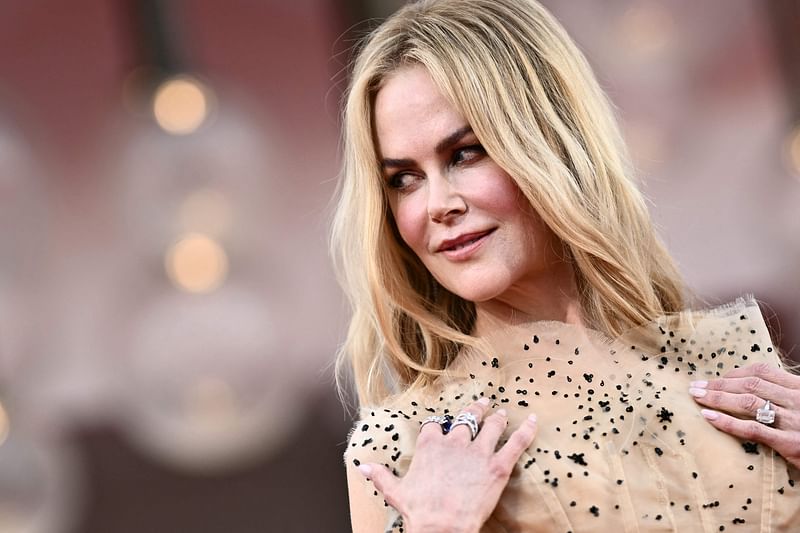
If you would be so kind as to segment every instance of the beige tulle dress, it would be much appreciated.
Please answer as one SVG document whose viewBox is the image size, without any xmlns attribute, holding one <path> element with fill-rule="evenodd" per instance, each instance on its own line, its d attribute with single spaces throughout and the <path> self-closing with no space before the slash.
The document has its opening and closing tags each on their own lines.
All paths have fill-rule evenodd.
<svg viewBox="0 0 800 533">
<path fill-rule="evenodd" d="M 717 377 L 736 367 L 761 362 L 781 366 L 757 304 L 749 297 L 710 311 L 687 312 L 662 318 L 613 340 L 589 330 L 556 322 L 539 322 L 508 328 L 489 339 L 491 354 L 461 354 L 437 385 L 423 392 L 400 394 L 381 406 L 364 407 L 350 437 L 344 460 L 352 463 L 376 462 L 385 464 L 402 477 L 411 462 L 421 421 L 433 414 L 456 413 L 479 396 L 489 396 L 493 409 L 506 408 L 511 432 L 531 413 L 537 413 L 539 430 L 533 444 L 519 460 L 498 505 L 482 532 L 639 532 L 800 531 L 800 474 L 770 448 L 721 433 L 706 421 L 688 391 L 690 381 Z M 387 531 L 401 531 L 402 521 L 391 507 L 387 507 Z M 376 503 L 383 505 L 382 497 L 375 492 Z"/>
</svg>

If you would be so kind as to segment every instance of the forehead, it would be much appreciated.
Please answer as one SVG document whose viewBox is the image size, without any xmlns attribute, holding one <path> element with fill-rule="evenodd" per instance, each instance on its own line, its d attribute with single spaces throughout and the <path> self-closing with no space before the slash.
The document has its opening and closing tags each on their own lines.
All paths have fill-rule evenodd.
<svg viewBox="0 0 800 533">
<path fill-rule="evenodd" d="M 401 67 L 386 77 L 375 98 L 374 105 L 374 126 L 377 144 L 381 152 L 409 149 L 432 142 L 437 142 L 443 136 L 450 134 L 453 129 L 466 125 L 466 121 L 451 102 L 442 94 L 425 68 L 419 65 Z"/>
</svg>

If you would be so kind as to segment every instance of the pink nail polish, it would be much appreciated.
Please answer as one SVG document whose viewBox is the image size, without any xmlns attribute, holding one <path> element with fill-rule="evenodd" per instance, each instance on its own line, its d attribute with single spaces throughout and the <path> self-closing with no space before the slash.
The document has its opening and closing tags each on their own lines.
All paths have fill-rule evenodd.
<svg viewBox="0 0 800 533">
<path fill-rule="evenodd" d="M 537 416 L 536 414 L 532 414 L 528 416 L 528 420 L 533 423 L 535 424 L 537 421 Z"/>
<path fill-rule="evenodd" d="M 715 420 L 719 417 L 719 413 L 715 411 L 706 409 L 703 409 L 700 411 L 703 417 L 709 420 Z"/>
<path fill-rule="evenodd" d="M 487 397 L 483 397 L 478 400 L 478 403 L 485 406 L 489 405 L 490 401 L 491 400 Z"/>
<path fill-rule="evenodd" d="M 495 412 L 497 413 L 497 414 L 505 417 L 507 414 L 506 410 L 502 408 Z"/>
<path fill-rule="evenodd" d="M 372 471 L 372 469 L 369 465 L 365 464 L 360 464 L 357 468 L 361 473 L 363 475 L 368 478 Z"/>
<path fill-rule="evenodd" d="M 692 388 L 689 389 L 689 393 L 693 396 L 698 398 L 706 396 L 707 392 L 706 389 L 692 387 Z"/>
<path fill-rule="evenodd" d="M 690 387 L 694 388 L 703 389 L 707 388 L 708 382 L 704 380 L 697 380 L 699 381 L 694 381 L 690 383 Z"/>
</svg>

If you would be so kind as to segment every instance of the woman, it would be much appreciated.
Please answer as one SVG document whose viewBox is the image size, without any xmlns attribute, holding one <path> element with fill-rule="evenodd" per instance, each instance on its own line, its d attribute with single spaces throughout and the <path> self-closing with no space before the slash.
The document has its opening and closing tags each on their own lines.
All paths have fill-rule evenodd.
<svg viewBox="0 0 800 533">
<path fill-rule="evenodd" d="M 684 312 L 684 288 L 676 268 L 652 228 L 644 202 L 631 177 L 625 149 L 609 105 L 582 55 L 551 15 L 532 0 L 425 0 L 407 5 L 368 37 L 356 60 L 345 109 L 345 163 L 332 244 L 354 313 L 340 361 L 352 366 L 362 414 L 352 433 L 346 453 L 353 531 L 602 531 L 622 525 L 626 531 L 722 531 L 726 528 L 788 530 L 800 524 L 796 466 L 800 465 L 800 379 L 782 370 L 756 305 L 748 299 L 708 312 Z"/>
</svg>

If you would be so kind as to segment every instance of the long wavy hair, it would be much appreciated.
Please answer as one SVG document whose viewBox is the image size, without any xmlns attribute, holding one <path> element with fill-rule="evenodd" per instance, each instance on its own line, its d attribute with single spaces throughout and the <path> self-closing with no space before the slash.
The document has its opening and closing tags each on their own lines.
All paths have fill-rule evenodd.
<svg viewBox="0 0 800 533">
<path fill-rule="evenodd" d="M 332 251 L 339 278 L 352 306 L 352 319 L 337 361 L 338 372 L 350 365 L 361 405 L 376 404 L 398 390 L 426 385 L 444 370 L 463 346 L 477 343 L 470 334 L 475 322 L 475 305 L 442 288 L 400 238 L 385 196 L 373 131 L 373 99 L 390 73 L 410 65 L 423 65 L 441 92 L 465 118 L 491 158 L 510 175 L 536 212 L 562 242 L 575 273 L 583 319 L 591 327 L 612 336 L 684 307 L 684 287 L 673 261 L 656 235 L 643 197 L 635 184 L 625 145 L 610 104 L 581 52 L 554 18 L 534 0 L 422 0 L 406 5 L 364 39 L 357 53 L 345 102 L 343 122 L 343 166 L 331 236 Z"/>
</svg>

